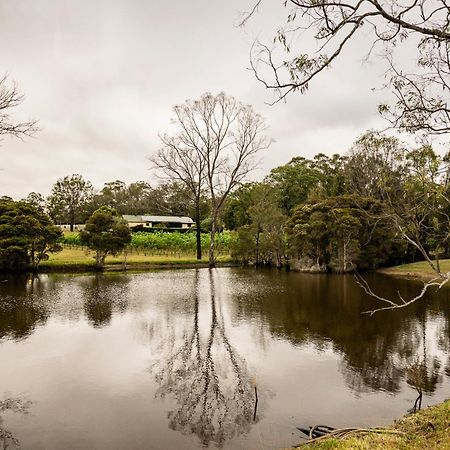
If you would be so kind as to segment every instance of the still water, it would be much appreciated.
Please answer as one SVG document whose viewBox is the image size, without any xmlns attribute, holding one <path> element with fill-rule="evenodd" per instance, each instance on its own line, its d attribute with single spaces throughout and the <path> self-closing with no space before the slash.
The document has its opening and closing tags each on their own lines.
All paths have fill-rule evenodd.
<svg viewBox="0 0 450 450">
<path fill-rule="evenodd" d="M 384 425 L 403 415 L 413 406 L 417 394 L 408 377 L 408 367 L 418 362 L 425 364 L 423 406 L 436 403 L 450 396 L 450 289 L 444 289 L 403 310 L 382 312 L 371 317 L 360 313 L 380 305 L 362 293 L 351 276 L 319 275 L 223 268 L 100 275 L 42 275 L 36 278 L 0 276 L 0 448 L 45 449 L 187 449 L 207 448 L 242 449 L 277 449 L 303 441 L 296 427 L 325 424 L 337 427 Z M 421 286 L 416 282 L 371 275 L 368 279 L 373 289 L 386 295 L 413 295 Z"/>
</svg>

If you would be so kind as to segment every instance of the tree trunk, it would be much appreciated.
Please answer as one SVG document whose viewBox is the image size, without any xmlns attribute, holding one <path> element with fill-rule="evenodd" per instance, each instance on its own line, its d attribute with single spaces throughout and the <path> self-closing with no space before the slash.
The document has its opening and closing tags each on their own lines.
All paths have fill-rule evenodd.
<svg viewBox="0 0 450 450">
<path fill-rule="evenodd" d="M 96 255 L 96 268 L 101 270 L 103 268 L 106 256 L 107 256 L 107 253 L 99 250 L 97 250 Z"/>
<path fill-rule="evenodd" d="M 69 217 L 70 223 L 70 230 L 72 233 L 74 229 L 75 215 L 74 213 L 70 213 L 70 219 Z"/>
<path fill-rule="evenodd" d="M 277 250 L 276 255 L 277 265 L 277 269 L 281 269 L 282 267 L 282 257 L 281 252 L 280 254 Z"/>
<path fill-rule="evenodd" d="M 343 248 L 343 269 L 344 273 L 347 272 L 347 245 L 344 239 Z"/>
<path fill-rule="evenodd" d="M 209 258 L 209 267 L 211 268 L 215 267 L 215 253 L 214 255 L 215 249 L 215 244 L 216 224 L 216 219 L 213 213 L 213 216 L 210 235 Z"/>
<path fill-rule="evenodd" d="M 200 204 L 199 199 L 197 199 L 196 206 L 195 216 L 196 230 L 196 254 L 197 260 L 201 260 L 202 258 L 201 236 L 200 209 Z"/>
<path fill-rule="evenodd" d="M 256 238 L 256 266 L 259 266 L 260 262 L 259 253 L 259 245 L 260 235 L 259 226 L 258 228 Z"/>
</svg>

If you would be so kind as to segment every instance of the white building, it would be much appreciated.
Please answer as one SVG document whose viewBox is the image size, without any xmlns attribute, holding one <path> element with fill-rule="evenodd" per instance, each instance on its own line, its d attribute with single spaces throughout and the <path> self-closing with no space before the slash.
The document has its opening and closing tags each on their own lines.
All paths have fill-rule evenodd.
<svg viewBox="0 0 450 450">
<path fill-rule="evenodd" d="M 193 227 L 194 223 L 192 219 L 188 217 L 172 216 L 131 215 L 123 215 L 123 218 L 127 221 L 130 228 L 138 227 L 149 228 L 156 228 L 161 225 L 168 228 L 181 228 L 185 229 Z"/>
</svg>

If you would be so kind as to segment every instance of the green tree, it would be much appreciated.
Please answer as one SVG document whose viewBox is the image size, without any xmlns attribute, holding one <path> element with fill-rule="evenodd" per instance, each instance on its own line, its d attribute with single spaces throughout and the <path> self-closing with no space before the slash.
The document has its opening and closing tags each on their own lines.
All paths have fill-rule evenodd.
<svg viewBox="0 0 450 450">
<path fill-rule="evenodd" d="M 252 204 L 254 192 L 258 185 L 258 183 L 245 183 L 240 186 L 234 191 L 230 195 L 227 201 L 224 209 L 223 218 L 225 227 L 230 230 L 235 230 L 251 223 L 251 219 L 248 211 Z"/>
<path fill-rule="evenodd" d="M 128 212 L 123 210 L 126 200 L 127 194 L 127 187 L 125 183 L 119 180 L 114 181 L 105 183 L 101 191 L 93 198 L 92 203 L 98 207 L 107 206 L 116 210 L 123 214 Z"/>
<path fill-rule="evenodd" d="M 74 174 L 57 180 L 52 189 L 51 194 L 48 199 L 48 206 L 51 217 L 57 222 L 70 224 L 70 230 L 73 231 L 74 226 L 77 221 L 84 221 L 86 216 L 86 209 L 93 196 L 93 189 L 92 184 L 88 181 L 84 180 L 82 176 L 78 174 Z"/>
<path fill-rule="evenodd" d="M 294 258 L 299 261 L 303 269 L 325 270 L 329 269 L 334 271 L 343 272 L 350 271 L 356 268 L 366 269 L 375 268 L 388 261 L 395 248 L 396 231 L 388 219 L 383 219 L 384 207 L 381 202 L 373 199 L 356 195 L 345 195 L 336 197 L 331 197 L 318 202 L 308 202 L 297 207 L 289 222 L 289 235 L 290 249 Z"/>
<path fill-rule="evenodd" d="M 44 212 L 47 208 L 47 203 L 45 198 L 44 198 L 42 194 L 34 192 L 30 192 L 26 198 L 23 201 L 32 205 L 38 209 Z"/>
<path fill-rule="evenodd" d="M 15 271 L 24 270 L 28 268 L 37 269 L 39 264 L 43 260 L 48 259 L 48 253 L 53 252 L 60 251 L 61 247 L 56 243 L 62 234 L 58 227 L 54 226 L 46 214 L 34 206 L 22 201 L 18 202 L 6 199 L 0 199 L 0 270 Z"/>
<path fill-rule="evenodd" d="M 105 258 L 109 254 L 116 254 L 122 251 L 131 241 L 131 233 L 128 225 L 118 213 L 114 209 L 104 206 L 95 211 L 86 222 L 85 229 L 80 232 L 80 238 L 82 243 L 96 252 L 96 265 L 100 270 L 104 265 Z"/>
<path fill-rule="evenodd" d="M 408 152 L 406 146 L 396 138 L 373 130 L 369 130 L 359 137 L 353 145 L 347 157 L 345 167 L 345 175 L 349 186 L 349 190 L 363 196 L 367 196 L 386 201 L 396 202 L 401 191 L 402 187 L 402 182 L 408 172 L 408 167 L 407 156 Z"/>
<path fill-rule="evenodd" d="M 281 267 L 282 261 L 286 254 L 285 226 L 286 218 L 279 207 L 276 190 L 271 186 L 265 183 L 252 183 L 239 190 L 242 196 L 241 204 L 239 205 L 237 196 L 233 200 L 233 209 L 228 213 L 229 221 L 236 214 L 232 220 L 240 225 L 238 229 L 238 237 L 233 249 L 234 256 L 242 258 L 246 262 L 252 261 L 257 265 L 264 264 L 271 265 L 275 263 L 277 267 Z"/>
<path fill-rule="evenodd" d="M 302 157 L 294 157 L 288 164 L 274 168 L 265 180 L 270 184 L 278 191 L 279 203 L 285 214 L 290 214 L 295 206 L 304 203 L 307 199 L 310 192 L 313 188 L 317 187 L 324 178 L 322 174 L 317 168 L 312 165 L 310 161 Z"/>
<path fill-rule="evenodd" d="M 333 208 L 330 212 L 329 216 L 330 222 L 327 227 L 331 230 L 329 241 L 330 247 L 330 259 L 329 264 L 332 270 L 339 272 L 347 272 L 354 269 L 361 250 L 361 245 L 359 241 L 359 236 L 362 225 L 360 217 L 353 213 L 352 208 Z"/>
</svg>

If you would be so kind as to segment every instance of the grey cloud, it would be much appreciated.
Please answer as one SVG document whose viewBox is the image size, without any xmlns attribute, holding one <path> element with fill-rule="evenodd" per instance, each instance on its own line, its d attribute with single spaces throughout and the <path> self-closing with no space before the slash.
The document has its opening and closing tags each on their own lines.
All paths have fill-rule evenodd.
<svg viewBox="0 0 450 450">
<path fill-rule="evenodd" d="M 7 139 L 0 144 L 0 194 L 21 197 L 34 190 L 47 194 L 57 178 L 76 172 L 81 173 L 98 187 L 110 180 L 121 179 L 127 182 L 138 180 L 156 181 L 149 169 L 148 157 L 158 148 L 158 132 L 164 132 L 169 126 L 172 106 L 208 91 L 215 92 L 224 91 L 255 107 L 266 119 L 275 142 L 262 158 L 262 168 L 255 177 L 299 154 L 311 156 L 318 151 L 330 152 L 345 151 L 357 135 L 379 122 L 375 109 L 380 93 L 368 94 L 370 87 L 380 84 L 379 71 L 357 62 L 358 46 L 346 56 L 342 65 L 335 67 L 313 85 L 306 96 L 294 95 L 284 104 L 266 106 L 272 97 L 256 80 L 248 69 L 250 46 L 256 36 L 270 38 L 285 12 L 280 1 L 267 3 L 245 29 L 236 28 L 239 12 L 249 8 L 252 1 L 231 0 L 226 2 L 203 0 L 187 1 L 109 0 L 57 0 L 5 0 L 0 3 L 0 72 L 9 72 L 27 95 L 18 115 L 40 119 L 41 133 L 25 142 Z"/>
</svg>

